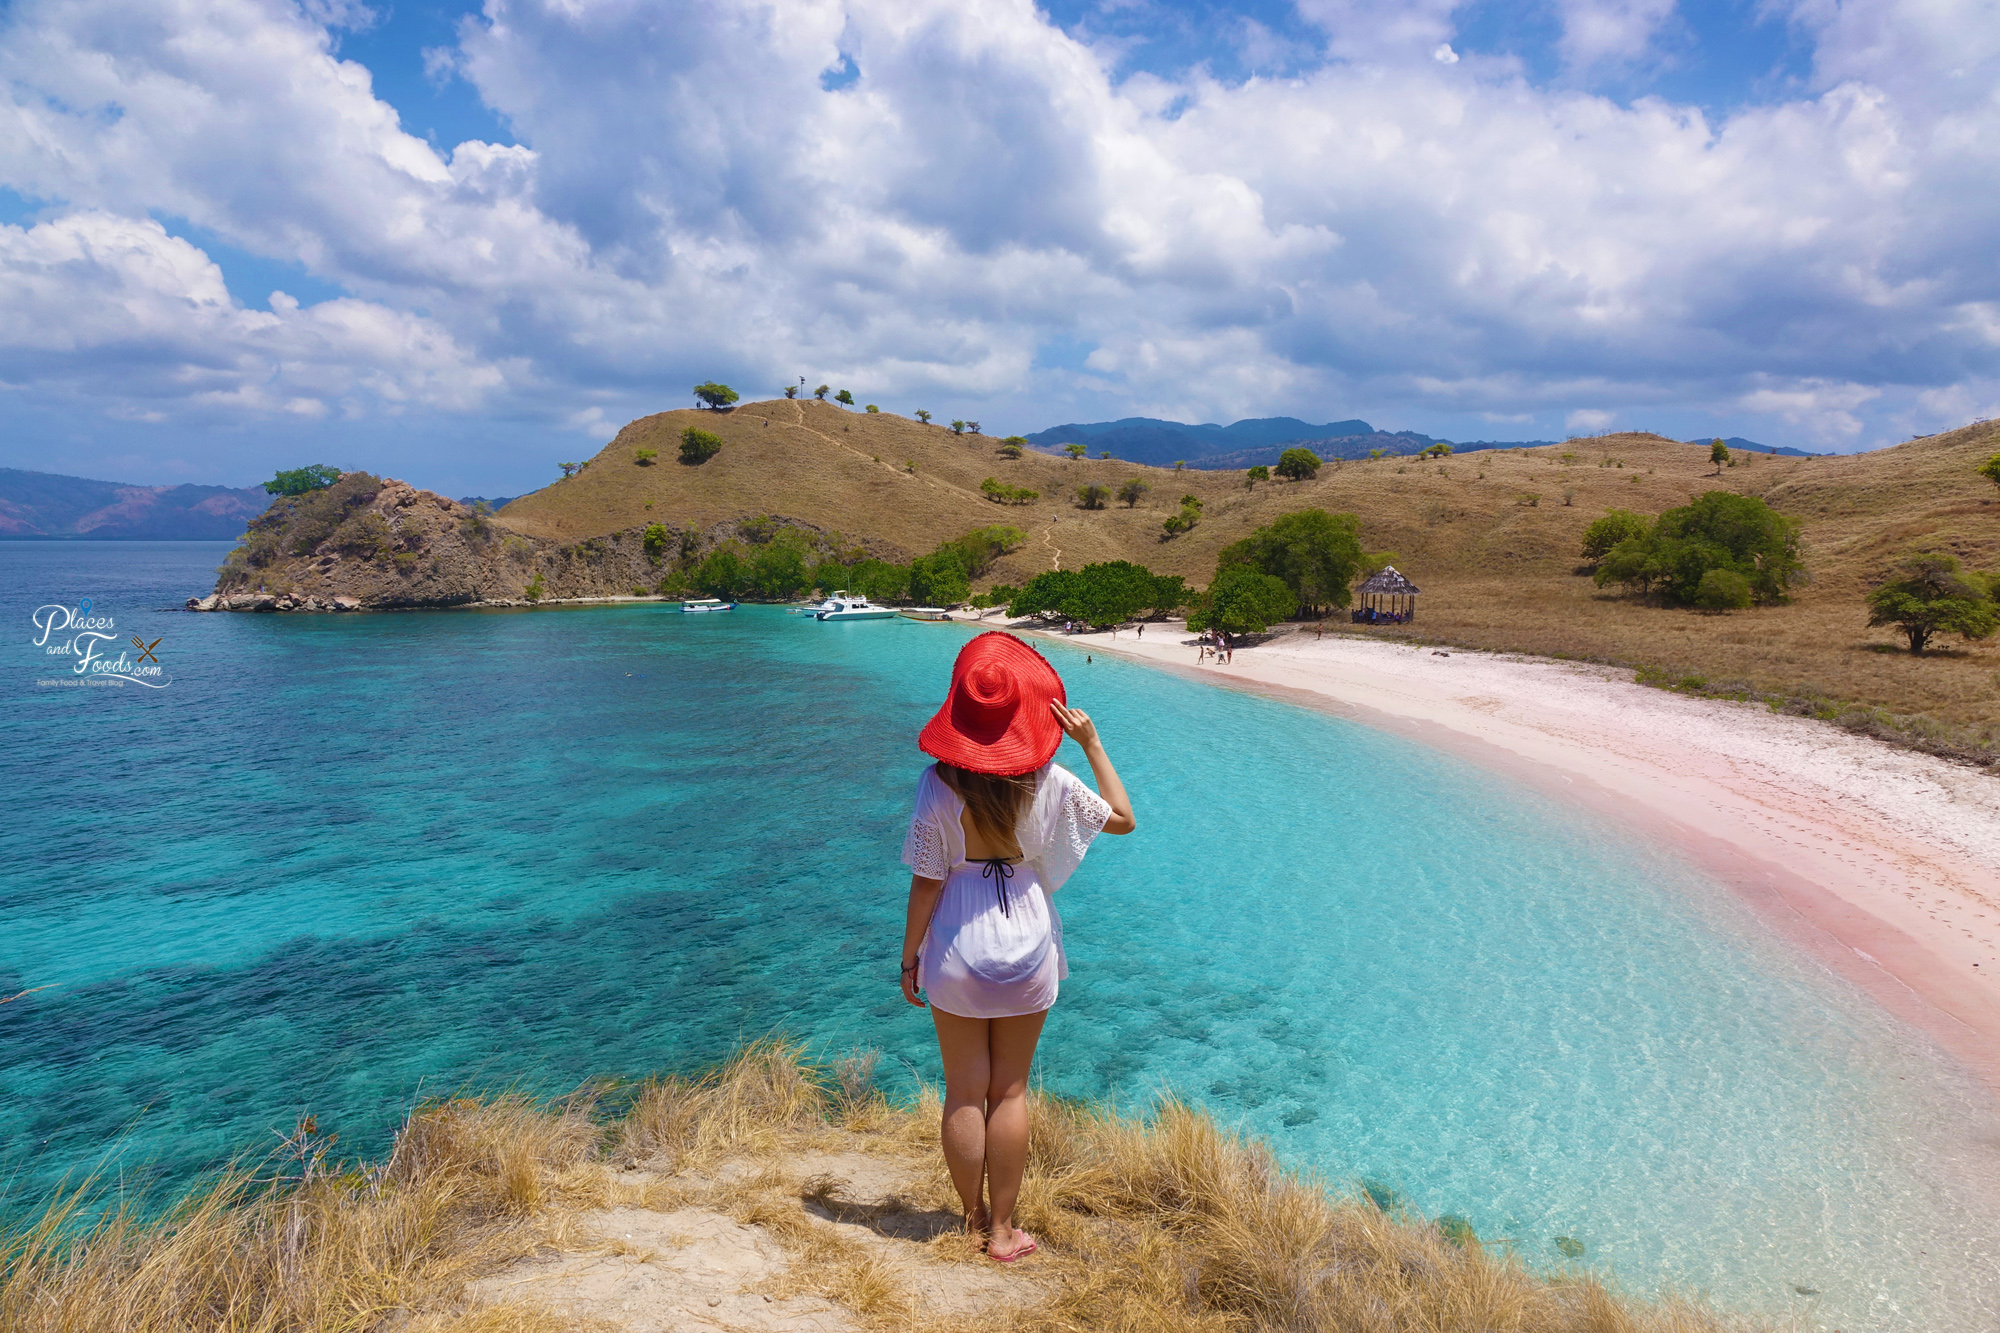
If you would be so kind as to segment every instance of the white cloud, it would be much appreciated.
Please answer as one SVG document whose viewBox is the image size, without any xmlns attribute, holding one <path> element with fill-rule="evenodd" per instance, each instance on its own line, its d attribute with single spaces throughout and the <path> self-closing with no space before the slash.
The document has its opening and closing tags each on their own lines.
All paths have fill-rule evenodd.
<svg viewBox="0 0 2000 1333">
<path fill-rule="evenodd" d="M 1730 413 L 1859 441 L 1959 384 L 2000 380 L 1990 239 L 2000 231 L 1997 25 L 1960 0 L 1895 12 L 1801 3 L 1790 19 L 1818 45 L 1819 91 L 1712 123 L 1696 110 L 1546 90 L 1452 49 L 1451 1 L 1306 0 L 1332 59 L 1292 77 L 1222 84 L 1202 73 L 1112 82 L 1100 54 L 1055 29 L 1027 0 L 588 0 L 490 0 L 453 50 L 423 54 L 432 77 L 463 77 L 513 126 L 521 147 L 467 142 L 445 153 L 406 133 L 361 66 L 335 58 L 325 22 L 364 23 L 359 7 L 310 12 L 280 0 L 19 0 L 0 22 L 0 183 L 56 206 L 54 222 L 10 235 L 6 275 L 49 313 L 6 372 L 18 393 L 72 394 L 87 381 L 136 412 L 376 412 L 420 403 L 460 412 L 504 411 L 586 431 L 678 399 L 685 384 L 717 374 L 758 395 L 801 373 L 842 380 L 885 404 L 908 397 L 1043 425 L 1082 404 L 1207 419 L 1285 411 L 1558 420 L 1581 402 Z M 356 298 L 260 313 L 235 307 L 206 258 L 147 219 L 181 216 L 244 250 L 300 263 Z M 1671 0 L 1565 0 L 1562 51 L 1572 65 L 1640 60 L 1675 20 Z M 1038 349 L 1054 340 L 1091 349 L 1080 371 L 1035 370 Z M 34 258 L 62 238 L 94 256 L 72 265 Z M 128 387 L 104 366 L 111 350 L 148 370 Z M 819 79 L 845 56 L 860 75 L 837 93 Z"/>
<path fill-rule="evenodd" d="M 504 381 L 499 367 L 479 363 L 430 320 L 363 301 L 343 298 L 306 307 L 282 292 L 273 292 L 268 312 L 244 308 L 229 296 L 220 270 L 199 250 L 150 220 L 137 221 L 97 212 L 78 212 L 27 228 L 0 225 L 0 307 L 10 314 L 0 325 L 0 347 L 13 385 L 96 403 L 124 419 L 157 422 L 171 410 L 232 414 L 245 412 L 319 418 L 332 413 L 396 412 L 409 405 L 473 411 Z"/>
</svg>

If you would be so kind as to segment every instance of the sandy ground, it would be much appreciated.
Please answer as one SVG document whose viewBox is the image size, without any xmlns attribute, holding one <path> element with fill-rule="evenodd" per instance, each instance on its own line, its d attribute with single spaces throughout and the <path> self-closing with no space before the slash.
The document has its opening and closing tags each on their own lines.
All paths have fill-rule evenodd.
<svg viewBox="0 0 2000 1333">
<path fill-rule="evenodd" d="M 1540 659 L 1408 646 L 1304 630 L 1235 654 L 1231 665 L 1198 664 L 1196 642 L 1181 626 L 1164 623 L 1145 633 L 1076 634 L 1069 641 L 1236 687 L 1281 695 L 1398 732 L 1595 808 L 1669 842 L 1737 890 L 1770 924 L 1864 988 L 1888 1009 L 1927 1032 L 2000 1098 L 2000 778 L 1805 719 L 1776 715 L 1761 705 L 1689 698 L 1634 684 L 1628 671 Z"/>
</svg>

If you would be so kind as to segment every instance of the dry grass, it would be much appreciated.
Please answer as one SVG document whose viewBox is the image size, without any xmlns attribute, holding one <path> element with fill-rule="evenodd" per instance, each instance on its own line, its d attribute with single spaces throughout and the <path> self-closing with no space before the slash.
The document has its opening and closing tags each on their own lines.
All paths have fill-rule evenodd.
<svg viewBox="0 0 2000 1333">
<path fill-rule="evenodd" d="M 1532 450 L 1465 454 L 1435 464 L 1400 458 L 1327 465 L 1313 481 L 1244 486 L 1241 473 L 1176 472 L 1112 460 L 1003 459 L 991 437 L 960 436 L 889 414 L 850 413 L 828 404 L 778 401 L 745 405 L 726 415 L 677 410 L 633 422 L 579 475 L 509 504 L 501 523 L 568 542 L 661 520 L 703 526 L 767 513 L 800 521 L 905 559 L 984 523 L 1017 523 L 1031 540 L 992 569 L 987 581 L 1019 584 L 1048 567 L 1127 558 L 1204 586 L 1221 547 L 1286 511 L 1312 506 L 1359 514 L 1367 547 L 1388 553 L 1425 590 L 1418 624 L 1383 635 L 1644 667 L 1784 700 L 1849 702 L 1905 721 L 1895 731 L 1939 735 L 1970 755 L 2000 738 L 2000 646 L 1955 644 L 1918 660 L 1896 650 L 1891 632 L 1868 629 L 1862 595 L 1903 553 L 1921 548 L 1951 551 L 1976 570 L 2000 567 L 2000 492 L 1973 470 L 2000 447 L 2000 423 L 1986 423 L 1863 455 L 1806 459 L 1753 456 L 1718 472 L 1705 448 L 1649 435 L 1600 436 Z M 1651 607 L 1597 588 L 1579 568 L 1582 531 L 1610 507 L 1653 515 L 1717 487 L 1757 495 L 1801 520 L 1811 580 L 1789 605 L 1721 616 Z M 723 436 L 726 448 L 702 467 L 634 464 L 639 446 L 671 454 L 680 429 L 696 421 Z M 1152 487 L 1139 507 L 1077 508 L 1074 489 L 1088 481 L 1115 485 L 1136 476 Z M 1190 534 L 1163 542 L 1160 524 L 1186 492 L 1204 500 L 1203 520 Z M 977 490 L 986 476 L 1043 493 L 1034 506 L 993 505 Z M 1873 729 L 1880 715 L 1855 715 Z"/>
<path fill-rule="evenodd" d="M 779 1291 L 824 1294 L 876 1328 L 907 1327 L 917 1310 L 903 1269 L 814 1214 L 837 1215 L 836 1181 L 799 1179 L 795 1162 L 833 1142 L 907 1166 L 914 1197 L 890 1199 L 874 1213 L 944 1207 L 952 1197 L 934 1146 L 937 1100 L 894 1108 L 847 1070 L 809 1066 L 794 1046 L 765 1042 L 705 1078 L 657 1080 L 641 1089 L 625 1115 L 605 1121 L 587 1096 L 542 1106 L 512 1097 L 427 1106 L 411 1116 L 386 1161 L 368 1170 L 267 1183 L 235 1170 L 156 1220 L 123 1209 L 103 1216 L 91 1189 L 66 1192 L 33 1225 L 0 1238 L 0 1328 L 27 1333 L 405 1329 L 447 1333 L 587 1327 L 532 1304 L 467 1302 L 465 1284 L 539 1251 L 612 1247 L 576 1228 L 577 1217 L 610 1204 L 666 1210 L 699 1203 L 778 1239 L 792 1259 Z M 1265 1149 L 1233 1138 L 1196 1110 L 1170 1102 L 1144 1123 L 1081 1105 L 1040 1100 L 1021 1221 L 1043 1239 L 1043 1253 L 1016 1271 L 1031 1277 L 1022 1306 L 974 1321 L 1028 1330 L 1519 1330 L 1523 1333 L 1703 1333 L 1741 1326 L 1697 1305 L 1623 1300 L 1584 1274 L 1539 1275 L 1471 1240 L 1455 1243 L 1425 1219 L 1390 1214 L 1279 1168 Z M 984 1263 L 968 1240 L 945 1233 L 921 1251 L 933 1265 Z M 668 1173 L 625 1187 L 619 1168 L 640 1163 Z"/>
</svg>

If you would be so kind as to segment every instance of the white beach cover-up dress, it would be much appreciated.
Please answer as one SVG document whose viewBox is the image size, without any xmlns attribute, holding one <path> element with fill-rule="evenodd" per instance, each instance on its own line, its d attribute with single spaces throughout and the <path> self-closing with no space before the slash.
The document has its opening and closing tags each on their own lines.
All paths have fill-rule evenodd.
<svg viewBox="0 0 2000 1333">
<path fill-rule="evenodd" d="M 1016 831 L 1023 857 L 1004 871 L 989 862 L 966 860 L 962 822 L 964 802 L 930 767 L 921 776 L 902 859 L 916 876 L 946 881 L 920 950 L 919 982 L 932 1004 L 950 1014 L 974 1018 L 1001 1018 L 1042 1012 L 1055 1004 L 1059 982 L 1068 976 L 1060 919 L 1049 897 L 1066 882 L 1112 814 L 1111 805 L 1069 771 L 1052 762 L 1037 772 L 1035 792 Z"/>
</svg>

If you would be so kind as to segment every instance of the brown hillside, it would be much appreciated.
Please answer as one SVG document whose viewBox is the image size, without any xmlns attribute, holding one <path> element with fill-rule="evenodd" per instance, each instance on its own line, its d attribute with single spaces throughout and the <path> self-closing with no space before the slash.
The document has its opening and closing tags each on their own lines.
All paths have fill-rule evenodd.
<svg viewBox="0 0 2000 1333">
<path fill-rule="evenodd" d="M 1064 567 L 1124 558 L 1205 584 L 1221 547 L 1281 513 L 1308 506 L 1358 513 L 1370 549 L 1394 552 L 1399 566 L 1425 589 L 1419 623 L 1397 633 L 1476 646 L 1646 665 L 1780 694 L 1819 694 L 1968 727 L 1996 724 L 2000 650 L 1979 646 L 1913 659 L 1866 626 L 1860 596 L 1900 553 L 1920 546 L 1953 551 L 1977 569 L 2000 564 L 2000 492 L 1972 470 L 2000 446 L 2000 425 L 1985 423 L 1865 455 L 1831 458 L 1748 457 L 1716 474 L 1704 448 L 1643 434 L 1594 437 L 1522 452 L 1468 454 L 1432 464 L 1405 459 L 1327 465 L 1313 481 L 1244 486 L 1243 475 L 1150 468 L 1118 460 L 1002 459 L 997 440 L 823 403 L 776 399 L 718 414 L 689 408 L 635 420 L 581 474 L 513 502 L 498 519 L 504 528 L 566 545 L 659 522 L 701 529 L 762 514 L 798 521 L 907 559 L 984 523 L 1011 522 L 1030 532 L 1030 545 L 999 563 L 987 581 L 1019 584 L 1060 558 Z M 1609 507 L 1654 514 L 1716 487 L 1756 495 L 1801 518 L 1812 580 L 1791 605 L 1721 616 L 1658 609 L 1600 590 L 1577 572 L 1581 532 Z M 1079 509 L 1074 489 L 1089 481 L 1115 486 L 1135 476 L 1152 488 L 1137 508 Z M 723 438 L 723 451 L 699 467 L 678 463 L 679 433 L 693 423 Z M 1163 542 L 1160 524 L 1189 492 L 1204 500 L 1203 521 L 1191 534 Z M 994 505 L 977 489 L 986 476 L 1043 493 L 1032 506 Z M 633 461 L 642 447 L 658 451 L 651 466 Z"/>
</svg>

